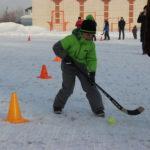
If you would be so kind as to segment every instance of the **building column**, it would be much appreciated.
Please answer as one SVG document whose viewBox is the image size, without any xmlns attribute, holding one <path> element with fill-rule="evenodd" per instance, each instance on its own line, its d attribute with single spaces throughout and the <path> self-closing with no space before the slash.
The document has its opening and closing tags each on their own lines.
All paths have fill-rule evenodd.
<svg viewBox="0 0 150 150">
<path fill-rule="evenodd" d="M 87 0 L 76 0 L 79 2 L 80 6 L 80 17 L 83 18 L 84 18 L 84 2 Z"/>
<path fill-rule="evenodd" d="M 60 23 L 60 4 L 62 0 L 52 0 L 55 4 L 55 21 L 56 23 Z"/>
<path fill-rule="evenodd" d="M 108 20 L 109 16 L 109 1 L 111 0 L 102 0 L 104 3 L 104 20 Z"/>
<path fill-rule="evenodd" d="M 128 0 L 129 2 L 129 24 L 133 23 L 133 19 L 134 11 L 134 1 L 136 0 Z"/>
</svg>

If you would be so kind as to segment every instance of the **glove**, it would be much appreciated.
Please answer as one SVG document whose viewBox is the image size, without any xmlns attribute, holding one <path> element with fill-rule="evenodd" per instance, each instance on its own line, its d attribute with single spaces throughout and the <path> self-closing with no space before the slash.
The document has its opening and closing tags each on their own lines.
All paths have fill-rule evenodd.
<svg viewBox="0 0 150 150">
<path fill-rule="evenodd" d="M 95 81 L 95 72 L 89 72 L 88 76 L 89 74 L 89 81 L 92 82 L 90 83 L 94 85 Z"/>
<path fill-rule="evenodd" d="M 73 61 L 71 57 L 67 55 L 66 55 L 63 60 L 65 60 L 63 61 L 67 64 L 71 64 L 69 65 L 73 64 Z"/>
</svg>

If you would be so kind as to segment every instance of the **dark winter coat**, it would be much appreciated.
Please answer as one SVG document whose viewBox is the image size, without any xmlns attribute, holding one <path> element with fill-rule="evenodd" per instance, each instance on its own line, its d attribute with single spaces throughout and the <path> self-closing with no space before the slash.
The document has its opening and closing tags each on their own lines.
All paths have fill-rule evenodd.
<svg viewBox="0 0 150 150">
<path fill-rule="evenodd" d="M 144 40 L 145 44 L 145 47 L 148 54 L 150 57 L 150 0 L 148 0 L 147 9 L 146 19 L 145 26 L 145 42 Z"/>
<path fill-rule="evenodd" d="M 109 25 L 108 21 L 105 21 L 104 27 L 103 31 L 105 32 L 109 32 Z"/>
<path fill-rule="evenodd" d="M 135 34 L 137 33 L 137 27 L 135 25 L 132 30 L 132 33 Z"/>
<path fill-rule="evenodd" d="M 145 28 L 145 23 L 146 15 L 145 17 L 144 12 L 143 12 L 141 13 L 140 13 L 138 18 L 137 21 L 138 23 L 142 23 L 141 24 L 140 37 L 142 43 L 144 40 L 144 36 L 145 30 L 144 32 Z"/>
<path fill-rule="evenodd" d="M 124 30 L 125 24 L 126 24 L 124 20 L 120 20 L 118 23 L 118 27 L 120 30 Z"/>
</svg>

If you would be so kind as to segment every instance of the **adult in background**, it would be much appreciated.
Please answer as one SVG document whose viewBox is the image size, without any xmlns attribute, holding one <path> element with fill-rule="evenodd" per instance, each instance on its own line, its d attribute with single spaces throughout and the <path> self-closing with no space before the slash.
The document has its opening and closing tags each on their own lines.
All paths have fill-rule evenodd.
<svg viewBox="0 0 150 150">
<path fill-rule="evenodd" d="M 143 56 L 145 54 L 147 54 L 145 46 L 145 39 L 144 41 L 145 35 L 145 30 L 146 16 L 147 6 L 144 6 L 143 10 L 139 15 L 138 19 L 137 20 L 138 23 L 141 23 L 140 35 L 140 39 L 142 43 Z"/>
<path fill-rule="evenodd" d="M 148 55 L 150 58 L 150 0 L 148 0 L 147 4 L 147 8 L 146 8 L 147 10 L 146 13 L 147 11 L 146 16 L 145 29 L 145 48 Z"/>
<path fill-rule="evenodd" d="M 118 22 L 119 36 L 118 40 L 122 39 L 121 38 L 121 34 L 122 32 L 122 37 L 123 41 L 125 37 L 125 32 L 124 31 L 126 23 L 123 17 L 122 16 Z"/>
</svg>

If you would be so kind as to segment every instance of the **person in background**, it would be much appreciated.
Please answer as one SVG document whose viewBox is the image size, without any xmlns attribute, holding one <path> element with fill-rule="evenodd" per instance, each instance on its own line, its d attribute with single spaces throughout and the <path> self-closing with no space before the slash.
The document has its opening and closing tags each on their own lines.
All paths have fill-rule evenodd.
<svg viewBox="0 0 150 150">
<path fill-rule="evenodd" d="M 104 27 L 103 31 L 104 35 L 104 40 L 110 40 L 109 31 L 109 24 L 108 20 L 105 20 L 104 23 Z"/>
<path fill-rule="evenodd" d="M 134 39 L 137 39 L 137 29 L 136 24 L 132 29 L 132 31 Z"/>
<path fill-rule="evenodd" d="M 147 11 L 146 16 L 145 22 L 146 20 L 145 25 L 145 34 L 144 32 L 145 37 L 145 39 L 144 37 L 145 41 L 144 44 L 145 42 L 145 47 L 147 55 L 150 57 L 150 0 L 147 1 L 147 4 L 146 13 Z"/>
<path fill-rule="evenodd" d="M 125 35 L 125 31 L 124 33 L 126 23 L 123 17 L 122 16 L 118 22 L 118 24 L 119 36 L 118 40 L 122 39 L 121 38 L 121 32 L 122 34 L 122 38 L 124 41 Z"/>
<path fill-rule="evenodd" d="M 145 29 L 146 15 L 146 10 L 147 6 L 148 5 L 144 6 L 143 10 L 139 15 L 139 16 L 137 20 L 138 23 L 141 23 L 140 36 L 140 40 L 142 43 L 143 56 L 145 54 L 147 54 L 145 46 L 145 40 L 144 42 L 145 34 Z"/>
<path fill-rule="evenodd" d="M 83 21 L 81 17 L 78 17 L 78 19 L 75 25 L 77 28 L 81 28 L 82 23 Z"/>
<path fill-rule="evenodd" d="M 105 116 L 103 103 L 102 102 L 102 97 L 95 84 L 95 78 L 97 62 L 95 46 L 95 44 L 93 41 L 93 35 L 96 34 L 96 26 L 95 21 L 91 20 L 84 20 L 80 29 L 79 31 L 77 28 L 73 30 L 72 34 L 67 36 L 61 40 L 54 44 L 53 48 L 54 52 L 58 57 L 62 58 L 61 66 L 62 72 L 62 86 L 55 98 L 53 105 L 53 109 L 54 113 L 59 114 L 61 114 L 64 107 L 68 99 L 71 95 L 73 92 L 75 84 L 76 76 L 80 80 L 82 87 L 82 88 L 85 92 L 90 105 L 93 112 L 96 116 L 103 117 Z M 88 77 L 88 78 L 83 75 L 80 70 L 85 73 Z"/>
</svg>

